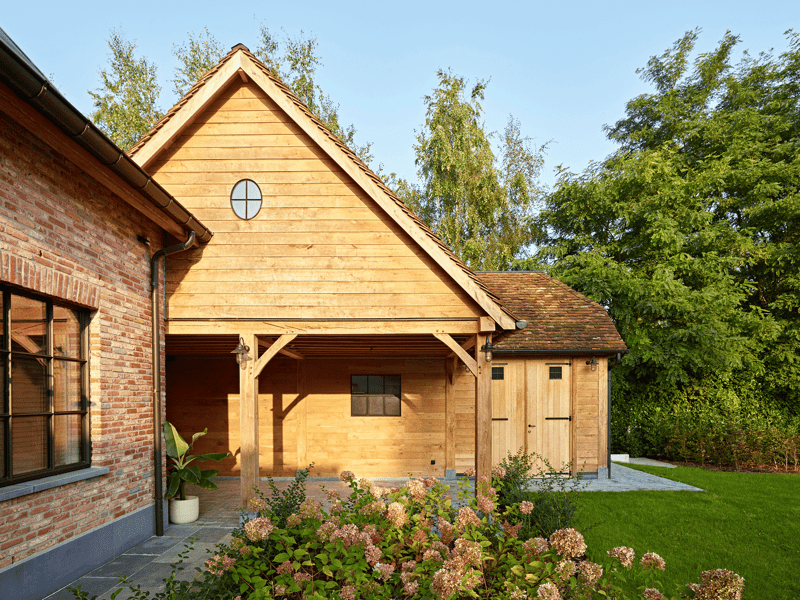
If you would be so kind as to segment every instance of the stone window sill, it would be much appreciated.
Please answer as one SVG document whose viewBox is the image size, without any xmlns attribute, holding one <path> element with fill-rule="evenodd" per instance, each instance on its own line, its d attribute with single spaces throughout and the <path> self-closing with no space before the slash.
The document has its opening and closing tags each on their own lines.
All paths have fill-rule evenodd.
<svg viewBox="0 0 800 600">
<path fill-rule="evenodd" d="M 109 473 L 109 469 L 104 467 L 90 467 L 88 468 L 79 470 L 5 487 L 0 489 L 0 501 L 4 501 L 80 481 L 99 477 Z"/>
</svg>

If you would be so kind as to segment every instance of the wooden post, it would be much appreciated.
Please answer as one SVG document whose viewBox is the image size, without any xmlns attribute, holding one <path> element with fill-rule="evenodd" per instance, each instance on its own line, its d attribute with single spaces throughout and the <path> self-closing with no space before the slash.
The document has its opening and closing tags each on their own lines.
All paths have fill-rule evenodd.
<svg viewBox="0 0 800 600">
<path fill-rule="evenodd" d="M 298 396 L 297 417 L 297 470 L 304 469 L 308 466 L 307 445 L 307 384 L 306 379 L 307 375 L 306 360 L 299 360 L 297 363 L 297 392 Z"/>
<path fill-rule="evenodd" d="M 488 335 L 483 334 L 476 334 L 475 356 L 478 371 L 475 381 L 475 454 L 477 477 L 491 476 L 492 460 L 492 394 L 491 363 L 486 361 L 481 349 L 486 343 Z"/>
<path fill-rule="evenodd" d="M 254 487 L 258 487 L 259 477 L 259 440 L 258 431 L 259 427 L 258 408 L 258 377 L 255 371 L 255 364 L 258 357 L 258 340 L 256 334 L 243 334 L 242 337 L 251 350 L 245 368 L 240 370 L 240 427 L 241 461 L 240 492 L 242 508 L 249 509 L 249 503 L 255 496 Z"/>
<path fill-rule="evenodd" d="M 456 426 L 455 393 L 455 380 L 457 376 L 456 372 L 458 363 L 457 357 L 445 359 L 445 446 L 445 470 L 454 470 L 456 467 L 455 458 Z"/>
</svg>

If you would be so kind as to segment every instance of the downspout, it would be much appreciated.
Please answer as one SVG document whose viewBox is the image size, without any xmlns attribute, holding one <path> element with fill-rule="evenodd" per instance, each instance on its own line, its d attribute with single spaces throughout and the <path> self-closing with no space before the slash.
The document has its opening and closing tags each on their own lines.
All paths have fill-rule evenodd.
<svg viewBox="0 0 800 600">
<path fill-rule="evenodd" d="M 167 248 L 163 248 L 155 253 L 151 260 L 151 283 L 152 347 L 153 396 L 153 406 L 154 486 L 155 508 L 155 530 L 157 536 L 164 536 L 163 517 L 162 458 L 161 429 L 161 354 L 158 300 L 158 262 L 162 257 L 187 250 L 193 245 L 196 235 L 194 230 L 190 230 L 186 241 Z"/>
<path fill-rule="evenodd" d="M 617 353 L 615 362 L 613 364 L 609 364 L 607 376 L 607 458 L 608 478 L 611 479 L 611 410 L 612 377 L 611 370 L 621 362 L 622 358 L 622 353 Z"/>
</svg>

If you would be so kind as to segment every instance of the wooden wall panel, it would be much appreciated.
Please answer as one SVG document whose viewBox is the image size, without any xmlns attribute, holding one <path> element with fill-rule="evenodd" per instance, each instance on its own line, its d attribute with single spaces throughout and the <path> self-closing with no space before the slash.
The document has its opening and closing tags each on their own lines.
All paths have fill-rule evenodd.
<svg viewBox="0 0 800 600">
<path fill-rule="evenodd" d="M 472 318 L 485 314 L 380 208 L 255 85 L 236 81 L 160 155 L 150 170 L 156 179 L 216 234 L 206 246 L 167 258 L 168 318 L 360 318 L 417 318 L 421 317 Z M 229 197 L 234 184 L 245 177 L 259 184 L 264 199 L 260 213 L 250 221 L 239 220 L 231 210 Z"/>
<path fill-rule="evenodd" d="M 335 476 L 345 469 L 353 471 L 359 476 L 443 476 L 445 467 L 445 399 L 444 360 L 363 360 L 357 363 L 331 360 L 305 360 L 301 370 L 297 361 L 279 356 L 267 365 L 259 378 L 259 432 L 261 476 L 293 476 L 298 468 L 314 463 L 313 476 Z M 231 358 L 178 357 L 167 364 L 167 417 L 186 437 L 208 426 L 209 434 L 197 441 L 197 452 L 231 452 L 232 457 L 224 461 L 220 474 L 238 476 L 240 471 L 238 368 Z M 402 404 L 400 417 L 350 417 L 350 375 L 371 374 L 401 374 Z M 305 460 L 298 460 L 298 448 L 305 453 Z"/>
</svg>

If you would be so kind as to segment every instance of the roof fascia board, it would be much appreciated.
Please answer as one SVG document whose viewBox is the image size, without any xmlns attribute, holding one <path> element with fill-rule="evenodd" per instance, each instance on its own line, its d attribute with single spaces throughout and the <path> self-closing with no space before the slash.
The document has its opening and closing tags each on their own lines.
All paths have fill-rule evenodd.
<svg viewBox="0 0 800 600">
<path fill-rule="evenodd" d="M 239 66 L 233 57 L 219 69 L 200 89 L 197 94 L 191 97 L 181 109 L 150 139 L 131 157 L 141 168 L 146 169 L 160 152 L 168 147 L 183 130 L 194 121 L 194 117 L 199 114 L 212 103 L 227 86 L 230 81 L 238 76 Z"/>
<path fill-rule="evenodd" d="M 515 321 L 509 316 L 482 290 L 469 277 L 464 271 L 456 266 L 451 258 L 390 198 L 317 127 L 253 62 L 240 51 L 230 59 L 236 62 L 238 69 L 242 69 L 252 80 L 264 90 L 277 105 L 293 119 L 295 123 L 337 163 L 387 214 L 427 252 L 429 256 L 473 298 L 481 308 L 487 312 L 503 329 L 515 329 Z"/>
</svg>

